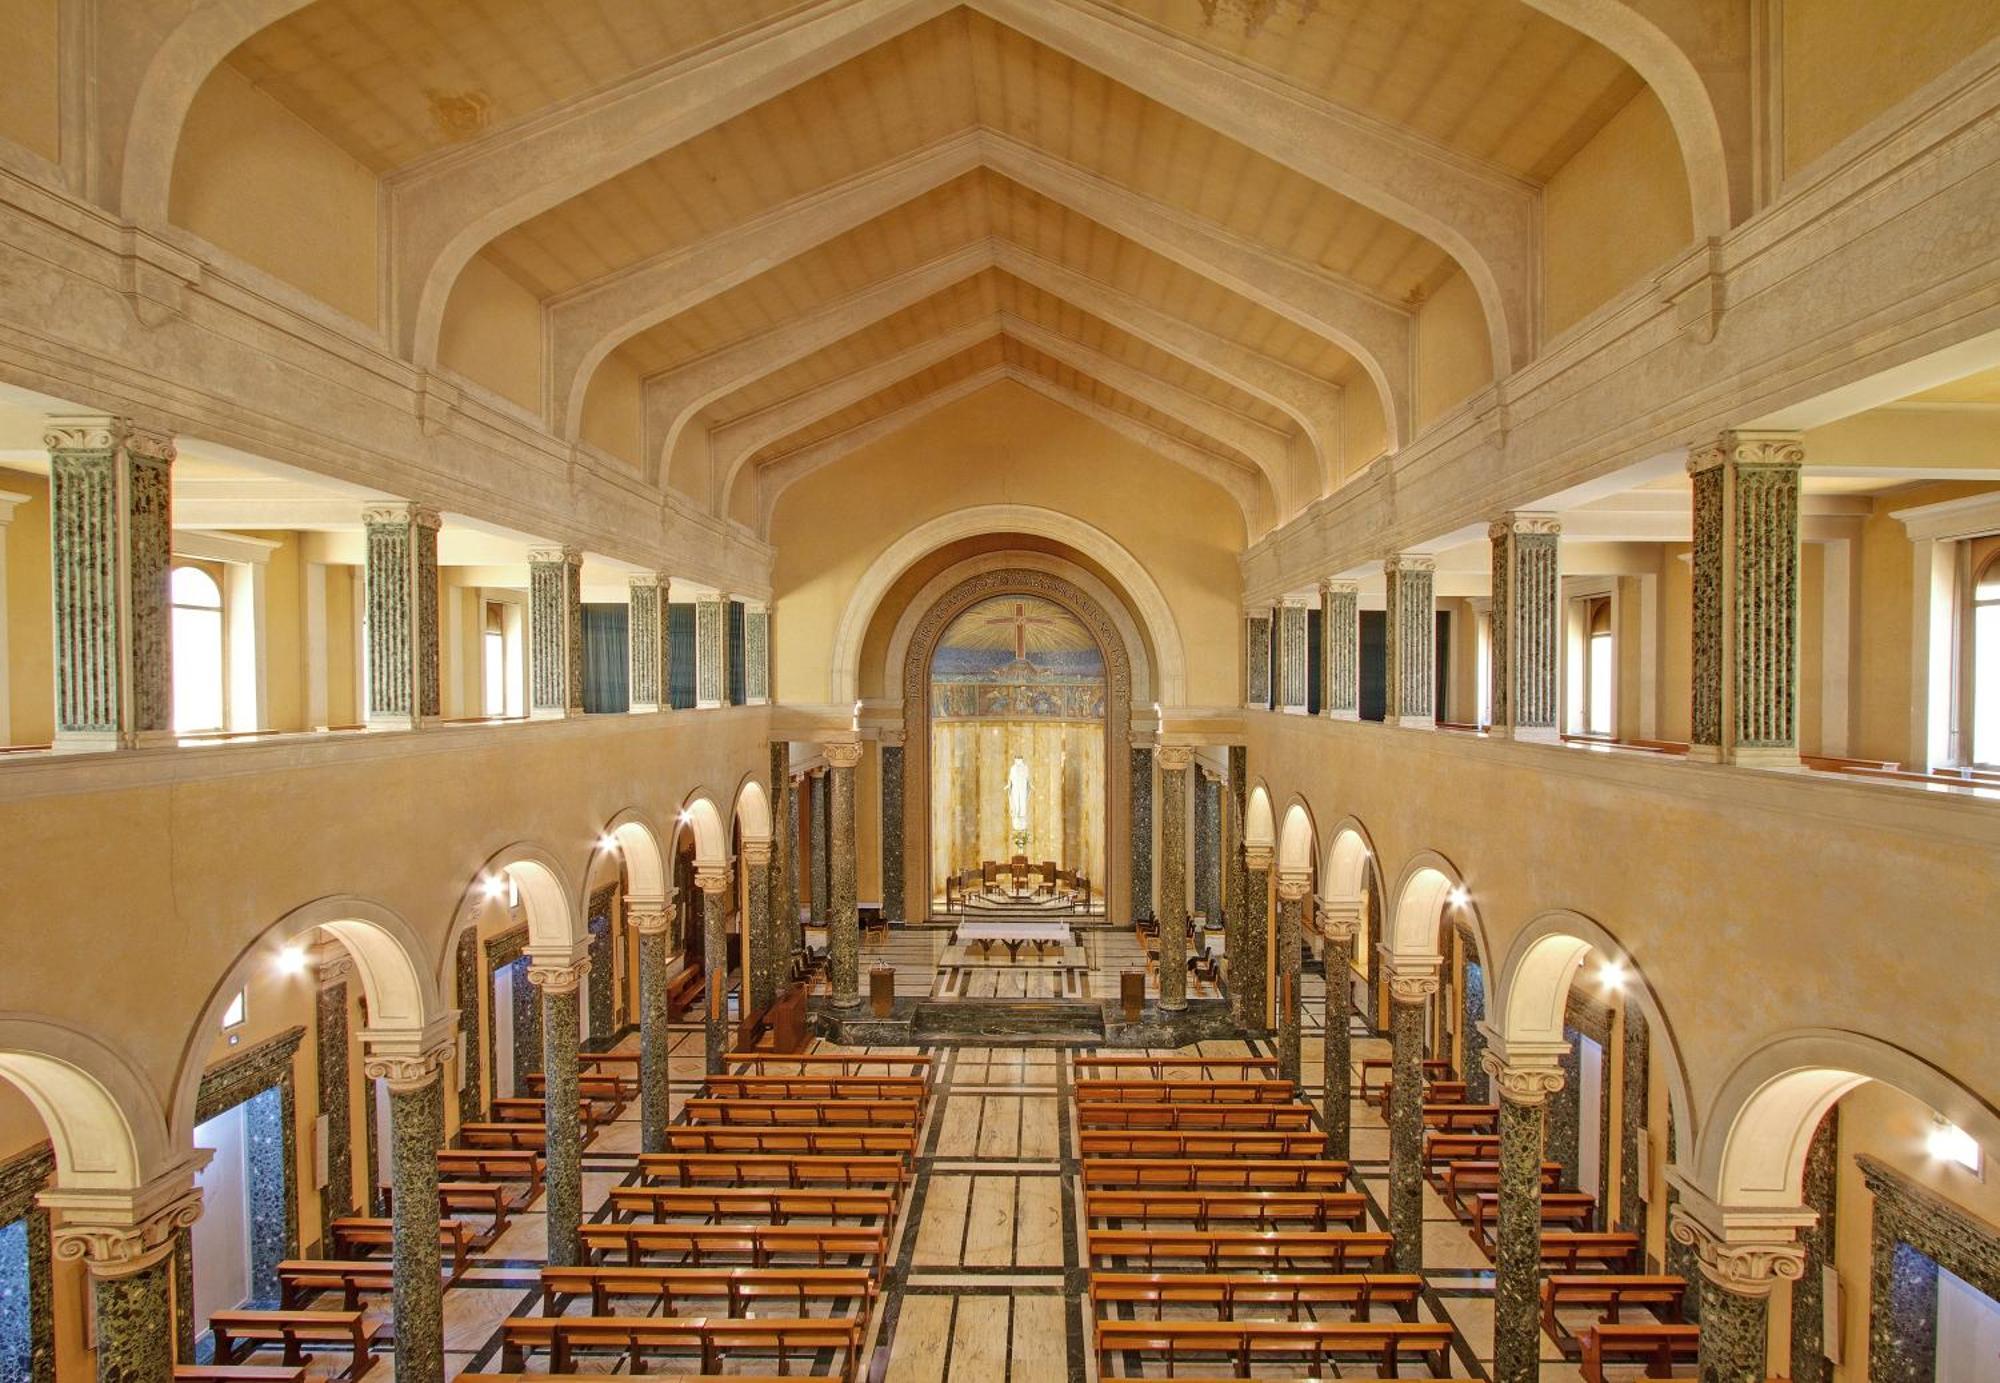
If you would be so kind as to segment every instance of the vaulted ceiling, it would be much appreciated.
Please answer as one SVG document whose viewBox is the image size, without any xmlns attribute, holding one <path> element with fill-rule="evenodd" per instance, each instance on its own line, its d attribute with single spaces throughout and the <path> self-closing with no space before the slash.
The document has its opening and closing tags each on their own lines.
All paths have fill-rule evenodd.
<svg viewBox="0 0 2000 1383">
<path fill-rule="evenodd" d="M 613 354 L 646 381 L 645 470 L 723 515 L 758 522 L 782 483 L 946 395 L 1011 377 L 1120 428 L 1228 486 L 1257 532 L 1338 484 L 1343 410 L 1380 410 L 1390 449 L 1409 436 L 1412 313 L 1469 259 L 1500 352 L 1528 338 L 1507 258 L 1532 239 L 1533 191 L 1640 91 L 1640 75 L 1604 46 L 1518 0 L 888 0 L 315 0 L 255 33 L 228 62 L 386 182 L 397 228 L 445 267 L 480 252 L 544 302 L 549 425 L 574 438 L 596 369 Z M 570 150 L 577 187 L 562 187 L 544 143 L 628 103 L 677 94 L 670 130 L 634 103 L 629 152 L 600 135 Z M 398 266 L 399 334 L 421 364 L 441 313 L 421 255 Z M 446 228 L 427 195 L 485 176 L 497 205 L 470 229 Z M 1299 154 L 1326 130 L 1389 171 L 1346 178 Z"/>
</svg>

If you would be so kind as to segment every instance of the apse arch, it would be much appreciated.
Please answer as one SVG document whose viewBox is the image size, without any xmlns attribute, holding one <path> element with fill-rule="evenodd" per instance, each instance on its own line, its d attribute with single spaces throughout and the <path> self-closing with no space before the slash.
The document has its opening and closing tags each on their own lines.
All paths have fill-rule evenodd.
<svg viewBox="0 0 2000 1383">
<path fill-rule="evenodd" d="M 1164 593 L 1142 563 L 1118 541 L 1094 525 L 1054 510 L 1032 505 L 996 504 L 967 507 L 922 523 L 880 553 L 862 574 L 842 613 L 836 632 L 830 666 L 830 702 L 849 706 L 858 696 L 860 655 L 865 638 L 884 597 L 905 571 L 930 553 L 961 540 L 997 532 L 1026 534 L 1046 538 L 1073 548 L 1101 566 L 1129 596 L 1157 659 L 1155 698 L 1168 707 L 1187 703 L 1187 670 L 1183 639 Z"/>
<path fill-rule="evenodd" d="M 1248 846 L 1275 847 L 1277 842 L 1275 819 L 1269 793 L 1265 785 L 1260 781 L 1253 785 L 1247 798 L 1244 817 L 1244 843 Z"/>
<path fill-rule="evenodd" d="M 56 1185 L 65 1190 L 133 1191 L 165 1172 L 192 1147 L 192 1130 L 186 1138 L 173 1137 L 151 1084 L 126 1057 L 93 1036 L 59 1021 L 28 1012 L 0 1012 L 0 1079 L 18 1089 L 36 1111 L 50 1139 L 56 1162 Z"/>
<path fill-rule="evenodd" d="M 1364 827 L 1350 815 L 1337 823 L 1327 848 L 1320 877 L 1322 897 L 1328 903 L 1359 903 L 1370 883 L 1374 855 L 1373 846 Z"/>
<path fill-rule="evenodd" d="M 1757 1046 L 1725 1079 L 1701 1127 L 1693 1170 L 1695 1183 L 1721 1206 L 1792 1209 L 1801 1204 L 1803 1171 L 1809 1143 L 1826 1111 L 1844 1094 L 1870 1081 L 1879 1081 L 1917 1099 L 1972 1137 L 1990 1156 L 2000 1156 L 2000 1114 L 1990 1102 L 1923 1058 L 1863 1033 L 1814 1027 L 1781 1034 Z"/>
<path fill-rule="evenodd" d="M 421 937 L 398 913 L 382 904 L 363 897 L 337 894 L 312 901 L 280 917 L 238 954 L 210 992 L 184 1045 L 178 1068 L 170 1123 L 177 1144 L 193 1146 L 197 1097 L 203 1071 L 226 1009 L 259 964 L 287 967 L 304 958 L 285 955 L 294 943 L 318 930 L 338 941 L 351 960 L 368 1004 L 368 1035 L 424 1039 L 449 1018 Z"/>
</svg>

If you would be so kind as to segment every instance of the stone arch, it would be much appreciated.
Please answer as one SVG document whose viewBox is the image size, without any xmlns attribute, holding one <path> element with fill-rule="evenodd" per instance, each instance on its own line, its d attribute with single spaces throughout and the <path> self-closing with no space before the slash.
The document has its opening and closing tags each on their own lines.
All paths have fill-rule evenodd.
<svg viewBox="0 0 2000 1383">
<path fill-rule="evenodd" d="M 134 1191 L 168 1170 L 192 1147 L 191 1129 L 187 1138 L 173 1138 L 152 1086 L 124 1056 L 78 1028 L 30 1013 L 0 1012 L 0 1079 L 16 1087 L 35 1109 L 49 1135 L 56 1162 L 56 1184 L 65 1190 Z"/>
<path fill-rule="evenodd" d="M 726 866 L 730 856 L 730 832 L 712 798 L 697 790 L 684 802 L 679 819 L 680 828 L 690 833 L 695 843 L 697 864 L 704 866 Z"/>
<path fill-rule="evenodd" d="M 172 1106 L 172 1130 L 179 1145 L 192 1146 L 197 1093 L 208 1053 L 232 997 L 245 985 L 254 966 L 303 964 L 304 956 L 295 954 L 299 941 L 317 931 L 336 940 L 348 954 L 368 1002 L 368 1036 L 387 1038 L 422 1047 L 436 1046 L 452 1013 L 442 1003 L 433 968 L 425 962 L 426 947 L 414 929 L 394 911 L 367 898 L 331 895 L 297 908 L 277 920 L 245 948 L 213 987 L 183 1048 Z"/>
<path fill-rule="evenodd" d="M 649 815 L 634 806 L 621 812 L 607 823 L 605 836 L 614 842 L 624 866 L 626 891 L 629 896 L 645 898 L 664 898 L 670 886 L 662 842 L 663 837 Z"/>
<path fill-rule="evenodd" d="M 932 897 L 930 830 L 929 671 L 937 643 L 960 613 L 987 597 L 1016 593 L 1033 595 L 1061 606 L 1087 628 L 1097 642 L 1105 662 L 1105 878 L 1102 882 L 1108 912 L 1123 916 L 1130 910 L 1129 881 L 1122 866 L 1130 859 L 1130 774 L 1120 771 L 1130 744 L 1132 672 L 1129 654 L 1108 612 L 1076 584 L 1047 572 L 1005 567 L 968 578 L 938 600 L 921 617 L 910 640 L 900 678 L 905 742 L 905 783 L 917 786 L 903 795 L 907 901 L 914 898 L 927 917 Z"/>
<path fill-rule="evenodd" d="M 1369 884 L 1374 858 L 1374 850 L 1365 829 L 1351 816 L 1335 825 L 1320 874 L 1322 899 L 1329 903 L 1355 903 L 1361 899 Z"/>
<path fill-rule="evenodd" d="M 1047 538 L 1075 549 L 1104 568 L 1127 594 L 1157 658 L 1155 685 L 1157 699 L 1167 706 L 1184 705 L 1187 697 L 1187 669 L 1183 640 L 1164 593 L 1142 563 L 1127 549 L 1098 527 L 1055 510 L 1030 505 L 997 504 L 967 507 L 919 525 L 880 553 L 859 579 L 837 626 L 830 667 L 830 702 L 844 707 L 858 699 L 860 651 L 882 600 L 905 571 L 928 554 L 963 539 L 998 533 L 1020 533 Z"/>
<path fill-rule="evenodd" d="M 527 924 L 530 949 L 553 951 L 572 949 L 586 940 L 580 909 L 571 900 L 580 896 L 570 885 L 560 864 L 550 852 L 529 843 L 517 843 L 488 858 L 473 886 L 486 889 L 488 896 L 504 896 L 494 891 L 510 881 L 518 893 Z"/>
<path fill-rule="evenodd" d="M 1246 801 L 1244 817 L 1244 842 L 1246 846 L 1260 846 L 1276 848 L 1277 838 L 1274 813 L 1267 787 L 1260 781 L 1253 785 Z"/>
<path fill-rule="evenodd" d="M 1310 874 L 1315 868 L 1316 832 L 1310 809 L 1302 799 L 1295 798 L 1287 807 L 1277 841 L 1275 865 L 1280 874 Z"/>
<path fill-rule="evenodd" d="M 1624 968 L 1623 993 L 1644 1014 L 1650 1031 L 1663 1039 L 1669 1078 L 1668 1091 L 1676 1128 L 1686 1131 L 1686 1144 L 1691 1147 L 1698 1130 L 1677 1037 L 1649 980 L 1617 939 L 1591 918 L 1565 909 L 1541 913 L 1513 940 L 1500 973 L 1496 975 L 1489 1009 L 1491 1026 L 1500 1032 L 1510 1051 L 1533 1044 L 1564 1044 L 1568 995 L 1580 969 L 1592 951 Z"/>
<path fill-rule="evenodd" d="M 747 774 L 742 781 L 735 797 L 734 820 L 745 843 L 770 841 L 773 834 L 773 819 L 769 800 L 764 786 L 754 774 Z"/>
<path fill-rule="evenodd" d="M 1868 1035 L 1835 1029 L 1806 1029 L 1775 1036 L 1752 1051 L 1726 1078 L 1703 1124 L 1697 1143 L 1692 1181 L 1721 1206 L 1791 1209 L 1800 1205 L 1802 1176 L 1808 1145 L 1825 1112 L 1843 1095 L 1871 1080 L 1881 1081 L 1924 1103 L 1975 1139 L 1988 1154 L 2000 1156 L 2000 1114 L 1988 1100 L 1922 1058 Z"/>
<path fill-rule="evenodd" d="M 1393 892 L 1394 901 L 1386 917 L 1384 942 L 1396 957 L 1421 960 L 1434 958 L 1439 952 L 1446 910 L 1461 904 L 1464 886 L 1457 870 L 1444 856 L 1426 850 L 1411 860 L 1402 873 Z M 1483 934 L 1474 909 L 1472 931 L 1479 940 L 1482 962 L 1485 957 Z M 1468 898 L 1462 904 L 1470 910 Z"/>
</svg>

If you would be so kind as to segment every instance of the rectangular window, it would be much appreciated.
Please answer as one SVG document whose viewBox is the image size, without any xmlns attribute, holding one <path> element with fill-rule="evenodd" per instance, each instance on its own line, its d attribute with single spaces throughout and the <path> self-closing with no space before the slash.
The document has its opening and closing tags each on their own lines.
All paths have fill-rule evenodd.
<svg viewBox="0 0 2000 1383">
<path fill-rule="evenodd" d="M 1386 716 L 1386 612 L 1363 610 L 1358 615 L 1359 641 L 1359 696 L 1359 719 L 1381 722 Z"/>
<path fill-rule="evenodd" d="M 670 667 L 669 674 L 670 703 L 674 709 L 689 709 L 694 706 L 696 697 L 695 610 L 691 603 L 672 603 L 669 607 L 668 630 Z"/>
<path fill-rule="evenodd" d="M 586 713 L 621 713 L 629 710 L 629 606 L 622 603 L 590 603 L 582 606 L 584 658 L 583 706 Z"/>
<path fill-rule="evenodd" d="M 747 659 L 745 607 L 741 602 L 731 601 L 726 604 L 728 705 L 744 705 L 747 697 Z"/>
<path fill-rule="evenodd" d="M 239 1027 L 247 1020 L 247 990 L 239 989 L 232 998 L 224 1013 L 221 1025 L 224 1031 Z"/>
</svg>

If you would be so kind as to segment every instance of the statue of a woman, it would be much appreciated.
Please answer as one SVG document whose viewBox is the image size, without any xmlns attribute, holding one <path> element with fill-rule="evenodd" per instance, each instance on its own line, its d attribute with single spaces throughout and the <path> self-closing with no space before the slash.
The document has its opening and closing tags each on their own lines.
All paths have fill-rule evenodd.
<svg viewBox="0 0 2000 1383">
<path fill-rule="evenodd" d="M 1013 760 L 1008 772 L 1007 789 L 1010 830 L 1015 833 L 1022 833 L 1028 830 L 1030 771 L 1024 758 L 1017 756 Z"/>
</svg>

